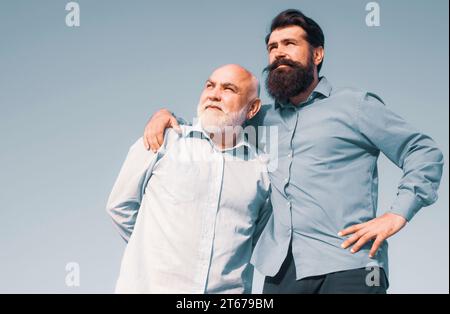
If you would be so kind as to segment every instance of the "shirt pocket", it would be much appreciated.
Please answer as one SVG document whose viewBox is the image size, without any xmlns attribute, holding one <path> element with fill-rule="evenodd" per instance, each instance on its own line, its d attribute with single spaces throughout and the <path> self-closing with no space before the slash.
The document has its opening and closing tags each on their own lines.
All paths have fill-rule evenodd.
<svg viewBox="0 0 450 314">
<path fill-rule="evenodd" d="M 201 190 L 201 184 L 205 184 L 200 177 L 200 171 L 197 165 L 191 162 L 178 162 L 166 166 L 168 167 L 162 167 L 155 171 L 154 175 L 159 178 L 160 188 L 159 188 L 161 195 L 160 196 L 175 204 L 189 203 L 196 200 Z"/>
</svg>

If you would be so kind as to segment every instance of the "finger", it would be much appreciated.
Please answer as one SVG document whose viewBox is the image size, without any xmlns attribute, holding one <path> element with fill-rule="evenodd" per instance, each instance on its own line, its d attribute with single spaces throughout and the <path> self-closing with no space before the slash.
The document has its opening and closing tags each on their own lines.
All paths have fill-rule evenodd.
<svg viewBox="0 0 450 314">
<path fill-rule="evenodd" d="M 379 248 L 385 239 L 383 237 L 379 236 L 375 239 L 375 240 L 369 253 L 369 257 L 372 258 L 375 256 Z"/>
<path fill-rule="evenodd" d="M 150 149 L 150 145 L 149 144 L 145 133 L 144 132 L 143 140 L 144 146 L 146 150 L 149 150 Z"/>
<path fill-rule="evenodd" d="M 150 149 L 150 140 L 149 142 L 150 136 L 150 130 L 149 126 L 151 122 L 151 118 L 150 118 L 145 127 L 144 132 L 143 139 L 145 148 L 148 150 Z"/>
<path fill-rule="evenodd" d="M 152 151 L 155 152 L 158 150 L 158 145 L 156 141 L 156 137 L 153 135 L 149 137 L 150 141 L 150 144 L 149 142 Z"/>
<path fill-rule="evenodd" d="M 350 251 L 352 252 L 350 253 L 355 253 L 359 251 L 366 243 L 374 238 L 375 238 L 376 235 L 371 233 L 367 233 L 361 237 L 352 248 Z"/>
<path fill-rule="evenodd" d="M 363 223 L 361 224 L 359 224 L 353 225 L 345 229 L 340 231 L 338 234 L 340 237 L 348 235 L 356 232 L 362 228 L 363 228 L 365 224 Z"/>
<path fill-rule="evenodd" d="M 178 133 L 181 133 L 182 132 L 178 122 L 175 117 L 172 116 L 170 119 L 170 124 L 174 130 Z"/>
<path fill-rule="evenodd" d="M 151 148 L 151 128 L 147 127 L 146 126 L 144 138 L 144 142 L 145 142 L 147 146 L 146 145 L 147 150 L 150 150 Z"/>
<path fill-rule="evenodd" d="M 341 244 L 341 247 L 345 249 L 347 248 L 354 243 L 359 240 L 359 238 L 364 234 L 360 232 L 357 232 Z"/>
<path fill-rule="evenodd" d="M 163 134 L 164 130 L 163 132 L 159 132 L 156 136 L 156 141 L 158 145 L 158 149 L 162 146 L 164 138 L 164 132 Z"/>
</svg>

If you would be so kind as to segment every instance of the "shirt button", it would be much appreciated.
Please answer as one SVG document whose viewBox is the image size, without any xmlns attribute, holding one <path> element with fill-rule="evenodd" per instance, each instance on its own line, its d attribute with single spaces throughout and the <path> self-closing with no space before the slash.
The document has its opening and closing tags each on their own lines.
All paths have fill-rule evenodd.
<svg viewBox="0 0 450 314">
<path fill-rule="evenodd" d="M 289 178 L 285 178 L 284 182 L 287 183 L 289 182 Z"/>
<path fill-rule="evenodd" d="M 289 153 L 288 156 L 288 158 L 292 158 L 292 153 Z"/>
</svg>

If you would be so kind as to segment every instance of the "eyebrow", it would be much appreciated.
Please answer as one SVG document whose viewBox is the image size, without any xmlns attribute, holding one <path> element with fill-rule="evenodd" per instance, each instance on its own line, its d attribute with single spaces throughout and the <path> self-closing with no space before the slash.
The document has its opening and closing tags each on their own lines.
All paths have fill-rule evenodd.
<svg viewBox="0 0 450 314">
<path fill-rule="evenodd" d="M 298 43 L 299 41 L 297 39 L 293 38 L 285 38 L 281 40 L 282 43 L 291 42 L 293 42 Z M 276 42 L 270 42 L 267 44 L 267 48 L 270 48 L 276 45 L 278 45 L 278 43 Z"/>
<path fill-rule="evenodd" d="M 238 92 L 241 90 L 236 85 L 232 83 L 226 82 L 227 83 L 223 83 L 222 86 L 225 87 L 233 87 L 231 88 L 235 89 L 236 92 Z"/>
<path fill-rule="evenodd" d="M 240 90 L 238 86 L 230 82 L 226 82 L 221 84 L 222 87 L 231 87 L 238 93 Z M 215 82 L 210 79 L 209 78 L 206 82 L 206 83 L 210 83 L 215 86 L 216 84 L 216 82 Z"/>
</svg>

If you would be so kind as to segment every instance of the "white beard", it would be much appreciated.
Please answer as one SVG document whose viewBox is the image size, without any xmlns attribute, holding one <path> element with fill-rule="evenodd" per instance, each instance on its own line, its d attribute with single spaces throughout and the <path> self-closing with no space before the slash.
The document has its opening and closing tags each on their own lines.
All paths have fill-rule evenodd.
<svg viewBox="0 0 450 314">
<path fill-rule="evenodd" d="M 200 104 L 198 107 L 198 117 L 200 121 L 202 127 L 207 133 L 218 134 L 226 134 L 233 131 L 236 127 L 242 127 L 242 126 L 246 120 L 248 106 L 244 106 L 240 111 L 236 112 L 231 112 L 227 113 L 210 109 L 202 110 L 202 106 Z M 217 104 L 221 108 L 225 107 L 221 104 Z"/>
</svg>

